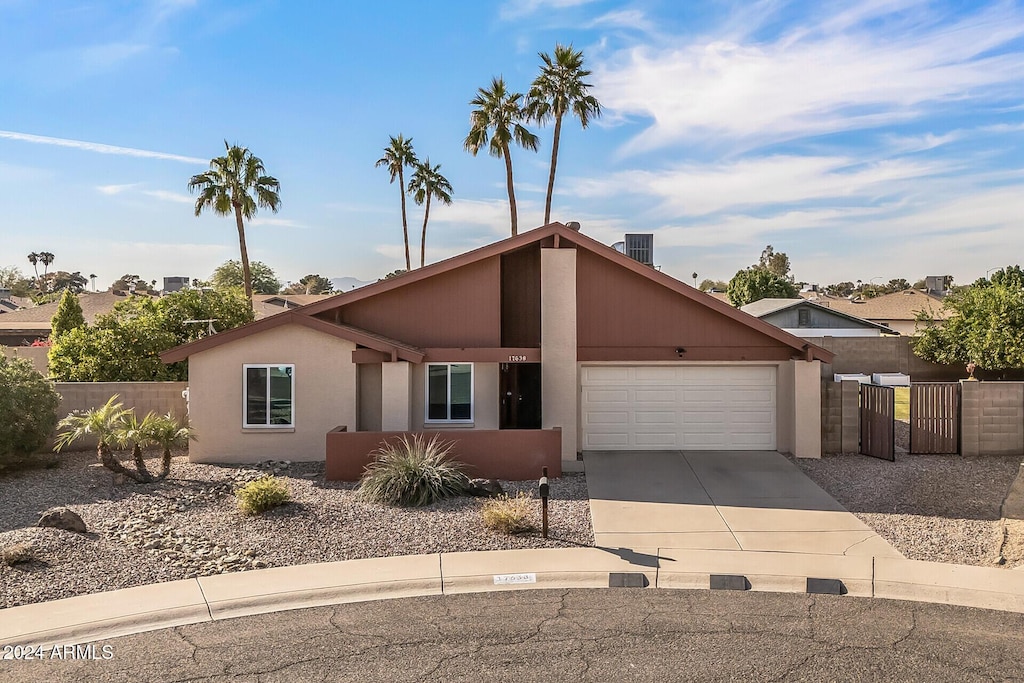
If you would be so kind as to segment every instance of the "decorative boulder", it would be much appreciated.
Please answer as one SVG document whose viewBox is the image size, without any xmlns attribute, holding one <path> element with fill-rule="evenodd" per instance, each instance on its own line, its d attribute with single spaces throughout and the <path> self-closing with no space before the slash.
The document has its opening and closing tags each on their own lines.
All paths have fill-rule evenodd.
<svg viewBox="0 0 1024 683">
<path fill-rule="evenodd" d="M 36 526 L 41 527 L 51 527 L 76 532 L 83 533 L 87 531 L 86 525 L 79 515 L 66 507 L 60 507 L 48 510 L 41 516 Z"/>
<path fill-rule="evenodd" d="M 504 493 L 499 481 L 495 479 L 471 479 L 466 492 L 470 495 L 480 497 L 496 497 Z"/>
</svg>

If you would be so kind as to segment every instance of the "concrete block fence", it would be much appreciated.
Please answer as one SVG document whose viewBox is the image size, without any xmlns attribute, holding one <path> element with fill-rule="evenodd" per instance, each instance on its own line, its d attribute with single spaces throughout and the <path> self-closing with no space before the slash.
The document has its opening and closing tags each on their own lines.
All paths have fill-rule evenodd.
<svg viewBox="0 0 1024 683">
<path fill-rule="evenodd" d="M 188 382 L 84 382 L 80 383 L 58 382 L 53 386 L 62 399 L 58 411 L 58 416 L 62 418 L 72 412 L 89 410 L 103 406 L 115 393 L 125 408 L 132 408 L 139 417 L 145 416 L 150 411 L 160 414 L 172 413 L 182 420 L 187 414 L 187 400 L 181 395 L 188 386 Z M 83 439 L 72 446 L 70 450 L 93 450 L 96 446 L 95 440 Z"/>
<path fill-rule="evenodd" d="M 961 454 L 967 456 L 1002 455 L 1024 455 L 1024 382 L 961 380 Z M 859 452 L 859 386 L 856 381 L 848 380 L 840 383 L 824 380 L 822 384 L 822 453 Z"/>
</svg>

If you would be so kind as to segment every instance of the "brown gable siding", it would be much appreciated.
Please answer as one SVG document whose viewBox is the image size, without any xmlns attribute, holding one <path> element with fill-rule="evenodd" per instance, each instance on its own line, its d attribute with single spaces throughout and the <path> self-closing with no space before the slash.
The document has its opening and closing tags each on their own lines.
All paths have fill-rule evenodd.
<svg viewBox="0 0 1024 683">
<path fill-rule="evenodd" d="M 578 342 L 581 360 L 679 360 L 675 348 L 686 348 L 684 360 L 786 360 L 795 353 L 792 347 L 705 306 L 639 274 L 623 268 L 585 249 L 577 249 Z"/>
<path fill-rule="evenodd" d="M 501 339 L 503 347 L 540 347 L 540 246 L 535 243 L 525 248 L 501 255 Z"/>
<path fill-rule="evenodd" d="M 347 303 L 342 300 L 339 308 L 317 314 L 325 320 L 354 326 L 419 347 L 500 347 L 500 256 L 494 256 L 416 282 L 415 286 L 403 287 L 382 292 L 372 297 Z"/>
</svg>

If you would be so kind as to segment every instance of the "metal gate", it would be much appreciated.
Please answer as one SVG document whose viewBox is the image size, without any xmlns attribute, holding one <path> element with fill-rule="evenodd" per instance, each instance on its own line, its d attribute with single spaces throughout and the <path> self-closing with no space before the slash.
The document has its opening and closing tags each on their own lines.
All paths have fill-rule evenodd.
<svg viewBox="0 0 1024 683">
<path fill-rule="evenodd" d="M 960 383 L 912 383 L 910 389 L 910 454 L 960 454 Z"/>
<path fill-rule="evenodd" d="M 860 388 L 860 450 L 862 454 L 891 461 L 895 461 L 895 431 L 894 427 L 895 407 L 895 393 L 893 387 L 868 384 L 862 384 Z"/>
</svg>

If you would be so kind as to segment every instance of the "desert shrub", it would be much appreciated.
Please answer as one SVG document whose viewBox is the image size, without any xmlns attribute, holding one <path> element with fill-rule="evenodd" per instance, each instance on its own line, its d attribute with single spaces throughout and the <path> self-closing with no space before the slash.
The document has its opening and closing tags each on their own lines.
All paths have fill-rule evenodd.
<svg viewBox="0 0 1024 683">
<path fill-rule="evenodd" d="M 378 503 L 408 507 L 424 506 L 444 498 L 461 495 L 466 489 L 470 481 L 464 472 L 464 465 L 451 459 L 449 455 L 454 443 L 441 441 L 436 435 L 428 441 L 418 433 L 410 438 L 405 436 L 385 443 L 374 453 L 376 459 L 366 467 L 358 488 L 359 495 L 366 500 Z"/>
<path fill-rule="evenodd" d="M 254 515 L 260 514 L 270 509 L 287 503 L 290 499 L 290 494 L 286 485 L 278 478 L 271 476 L 267 476 L 248 483 L 235 491 L 235 495 L 238 500 L 239 507 L 245 514 Z"/>
<path fill-rule="evenodd" d="M 57 414 L 60 398 L 52 386 L 32 365 L 28 360 L 19 358 L 8 358 L 0 353 L 0 469 L 22 463 L 43 446 L 57 423 Z"/>
<path fill-rule="evenodd" d="M 34 548 L 29 542 L 21 542 L 6 547 L 0 550 L 0 559 L 5 565 L 12 566 L 18 564 L 31 562 L 36 558 Z"/>
<path fill-rule="evenodd" d="M 485 527 L 497 532 L 507 534 L 516 534 L 535 531 L 537 527 L 534 521 L 534 513 L 537 501 L 523 491 L 514 497 L 502 494 L 485 502 L 481 511 L 482 520 Z"/>
</svg>

